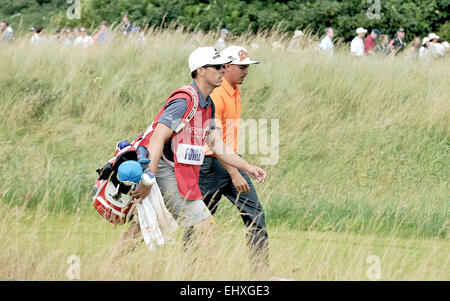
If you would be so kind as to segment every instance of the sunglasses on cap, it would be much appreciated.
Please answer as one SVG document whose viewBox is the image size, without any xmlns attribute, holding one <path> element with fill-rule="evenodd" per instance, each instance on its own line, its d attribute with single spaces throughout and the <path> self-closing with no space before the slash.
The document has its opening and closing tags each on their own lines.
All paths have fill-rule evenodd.
<svg viewBox="0 0 450 301">
<path fill-rule="evenodd" d="M 207 68 L 210 67 L 217 69 L 215 70 L 219 70 L 226 67 L 225 66 L 224 64 L 220 64 L 218 65 L 204 65 L 203 68 Z"/>
</svg>

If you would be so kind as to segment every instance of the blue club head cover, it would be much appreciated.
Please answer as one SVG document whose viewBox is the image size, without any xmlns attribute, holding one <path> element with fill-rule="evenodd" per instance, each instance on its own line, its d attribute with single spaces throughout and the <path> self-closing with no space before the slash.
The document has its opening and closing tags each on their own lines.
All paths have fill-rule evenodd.
<svg viewBox="0 0 450 301">
<path fill-rule="evenodd" d="M 119 142 L 118 141 L 116 148 L 117 151 L 119 151 L 126 147 L 131 145 L 129 141 L 127 140 L 123 140 Z"/>
<path fill-rule="evenodd" d="M 141 165 L 143 169 L 147 168 L 147 167 L 151 160 L 147 157 L 149 157 L 149 151 L 143 146 L 139 146 L 136 151 L 137 153 L 138 161 Z"/>
<path fill-rule="evenodd" d="M 127 185 L 131 186 L 140 182 L 143 172 L 143 170 L 140 163 L 136 161 L 132 160 L 129 160 L 124 162 L 119 166 L 117 176 L 118 180 L 123 183 Z"/>
<path fill-rule="evenodd" d="M 147 168 L 149 163 L 150 163 L 151 160 L 147 158 L 143 158 L 145 159 L 141 159 L 138 161 L 141 165 L 142 169 L 143 169 Z"/>
</svg>

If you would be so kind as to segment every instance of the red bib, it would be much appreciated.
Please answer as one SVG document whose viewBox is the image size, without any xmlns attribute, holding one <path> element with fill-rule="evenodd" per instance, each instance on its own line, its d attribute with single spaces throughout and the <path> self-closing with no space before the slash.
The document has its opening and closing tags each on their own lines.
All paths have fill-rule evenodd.
<svg viewBox="0 0 450 301">
<path fill-rule="evenodd" d="M 170 165 L 174 167 L 179 192 L 184 199 L 193 200 L 203 199 L 199 186 L 199 174 L 205 153 L 205 142 L 210 127 L 212 107 L 201 108 L 199 105 L 198 91 L 191 85 L 175 90 L 168 98 L 164 106 L 150 126 L 146 131 L 135 139 L 132 144 L 135 147 L 142 145 L 148 148 L 149 141 L 159 119 L 168 103 L 173 100 L 182 98 L 186 99 L 188 108 L 182 119 L 178 127 L 171 137 L 172 141 L 172 151 L 174 155 L 174 162 L 169 161 L 163 154 L 163 159 Z"/>
</svg>

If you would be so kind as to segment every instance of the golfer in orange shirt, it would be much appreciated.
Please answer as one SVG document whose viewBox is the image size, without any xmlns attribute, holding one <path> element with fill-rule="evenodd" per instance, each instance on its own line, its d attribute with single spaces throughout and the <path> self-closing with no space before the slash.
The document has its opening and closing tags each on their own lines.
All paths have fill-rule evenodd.
<svg viewBox="0 0 450 301">
<path fill-rule="evenodd" d="M 238 209 L 248 230 L 247 235 L 251 261 L 254 270 L 268 266 L 268 237 L 266 229 L 264 211 L 260 203 L 255 189 L 249 177 L 246 173 L 220 161 L 216 157 L 211 151 L 207 150 L 203 164 L 201 168 L 199 186 L 204 197 L 204 201 L 213 215 L 222 196 L 226 196 Z M 248 52 L 245 48 L 233 45 L 224 49 L 220 55 L 232 61 L 225 65 L 225 72 L 221 86 L 216 88 L 211 95 L 215 108 L 215 120 L 217 129 L 222 130 L 222 137 L 224 142 L 238 154 L 237 139 L 241 114 L 241 95 L 238 85 L 242 84 L 247 74 L 250 65 L 260 63 L 250 59 Z"/>
</svg>

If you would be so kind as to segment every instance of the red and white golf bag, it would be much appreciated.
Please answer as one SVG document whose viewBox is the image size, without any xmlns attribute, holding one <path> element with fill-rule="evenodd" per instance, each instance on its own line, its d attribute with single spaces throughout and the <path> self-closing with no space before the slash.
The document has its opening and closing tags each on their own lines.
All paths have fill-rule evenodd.
<svg viewBox="0 0 450 301">
<path fill-rule="evenodd" d="M 138 161 L 138 154 L 136 149 L 125 140 L 118 143 L 114 157 L 107 162 L 101 169 L 96 169 L 99 175 L 94 186 L 93 206 L 100 215 L 110 222 L 117 225 L 124 224 L 129 221 L 133 214 L 136 205 L 130 201 L 132 201 L 132 197 L 130 193 L 133 186 L 128 183 L 120 182 L 117 176 L 119 166 L 124 162 L 128 160 Z M 146 155 L 148 156 L 148 151 Z"/>
</svg>

